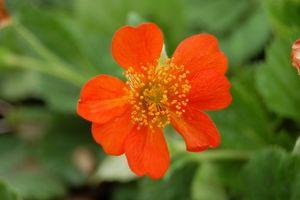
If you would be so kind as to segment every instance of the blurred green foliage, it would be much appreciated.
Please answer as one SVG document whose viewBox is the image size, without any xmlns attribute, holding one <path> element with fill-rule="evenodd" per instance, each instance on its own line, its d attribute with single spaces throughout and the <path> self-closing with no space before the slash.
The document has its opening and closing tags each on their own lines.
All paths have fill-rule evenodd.
<svg viewBox="0 0 300 200">
<path fill-rule="evenodd" d="M 0 122 L 0 200 L 27 199 L 73 199 L 77 198 L 90 199 L 138 200 L 142 199 L 177 200 L 191 199 L 196 200 L 259 199 L 300 199 L 300 167 L 299 138 L 298 146 L 294 148 L 300 129 L 300 77 L 291 65 L 290 56 L 291 46 L 295 39 L 300 37 L 300 0 L 294 0 L 137 0 L 64 0 L 9 0 L 7 3 L 14 22 L 0 31 Z M 105 155 L 92 139 L 89 124 L 76 115 L 76 103 L 82 84 L 90 78 L 98 74 L 104 73 L 122 77 L 122 71 L 113 60 L 110 51 L 110 41 L 115 30 L 126 24 L 135 25 L 145 21 L 151 21 L 156 23 L 163 29 L 168 56 L 172 53 L 181 40 L 193 34 L 201 32 L 210 32 L 218 37 L 222 48 L 228 57 L 230 65 L 228 75 L 232 84 L 233 103 L 230 107 L 222 111 L 210 113 L 222 135 L 222 144 L 219 149 L 197 154 L 185 152 L 183 141 L 169 128 L 167 135 L 172 157 L 172 165 L 163 180 L 155 181 L 148 178 L 136 178 L 128 169 L 123 158 L 112 158 Z"/>
</svg>

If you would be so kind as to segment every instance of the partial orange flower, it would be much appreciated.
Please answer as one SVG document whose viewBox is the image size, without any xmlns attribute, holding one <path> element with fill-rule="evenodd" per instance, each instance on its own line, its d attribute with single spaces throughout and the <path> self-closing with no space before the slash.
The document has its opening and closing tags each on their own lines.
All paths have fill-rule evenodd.
<svg viewBox="0 0 300 200">
<path fill-rule="evenodd" d="M 292 65 L 297 69 L 299 76 L 300 74 L 300 39 L 299 39 L 295 41 L 292 47 L 291 60 L 292 58 Z"/>
<path fill-rule="evenodd" d="M 225 75 L 227 68 L 227 61 L 226 57 L 219 48 L 217 40 L 214 36 L 207 34 L 200 34 L 194 35 L 182 41 L 175 51 L 172 58 L 166 59 L 161 58 L 163 46 L 163 35 L 159 27 L 152 23 L 144 23 L 137 27 L 125 26 L 115 32 L 112 42 L 112 54 L 119 65 L 125 69 L 126 83 L 110 75 L 100 75 L 88 81 L 82 89 L 78 106 L 78 114 L 84 118 L 92 122 L 92 133 L 94 138 L 103 148 L 106 153 L 112 155 L 120 155 L 125 153 L 129 166 L 133 172 L 139 176 L 147 175 L 154 179 L 162 177 L 168 169 L 170 159 L 167 145 L 163 133 L 163 128 L 170 123 L 183 137 L 188 151 L 197 152 L 216 147 L 220 144 L 220 135 L 215 125 L 205 111 L 223 109 L 231 103 L 230 84 Z"/>
<path fill-rule="evenodd" d="M 5 6 L 5 2 L 4 0 L 0 0 L 0 28 L 1 28 L 9 24 L 10 20 L 10 17 L 7 11 Z"/>
</svg>

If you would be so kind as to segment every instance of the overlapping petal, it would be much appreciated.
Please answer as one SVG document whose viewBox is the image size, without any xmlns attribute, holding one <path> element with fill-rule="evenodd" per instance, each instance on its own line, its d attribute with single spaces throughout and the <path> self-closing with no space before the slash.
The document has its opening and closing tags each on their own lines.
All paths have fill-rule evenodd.
<svg viewBox="0 0 300 200">
<path fill-rule="evenodd" d="M 218 131 L 210 117 L 204 113 L 200 111 L 193 109 L 187 109 L 187 112 L 185 113 L 179 118 L 175 116 L 172 117 L 171 122 L 174 128 L 181 134 L 185 141 L 187 150 L 189 151 L 196 152 L 205 150 L 211 147 L 217 147 L 220 143 L 220 136 Z"/>
<path fill-rule="evenodd" d="M 161 31 L 158 26 L 152 23 L 144 23 L 137 27 L 125 26 L 118 30 L 115 34 L 112 41 L 112 53 L 114 58 L 118 63 L 121 66 L 126 69 L 132 67 L 140 71 L 142 66 L 146 66 L 147 64 L 156 65 L 161 53 L 163 45 L 163 35 Z"/>
<path fill-rule="evenodd" d="M 190 77 L 192 77 L 199 72 L 205 70 L 212 69 L 219 72 L 224 74 L 227 69 L 227 59 L 225 55 L 221 52 L 219 48 L 217 39 L 213 36 L 209 34 L 198 34 L 187 38 L 180 43 L 176 49 L 173 56 L 173 63 L 179 66 L 184 65 L 185 69 L 190 71 Z"/>
<path fill-rule="evenodd" d="M 168 168 L 170 160 L 169 155 L 168 149 L 163 133 L 161 129 L 157 128 L 150 129 L 149 127 L 142 127 L 141 129 L 135 128 L 129 135 L 126 140 L 125 145 L 125 153 L 130 167 L 133 172 L 140 176 L 147 175 L 154 179 L 160 178 L 164 175 Z"/>
<path fill-rule="evenodd" d="M 231 84 L 225 76 L 225 75 L 218 72 L 214 70 L 205 70 L 207 71 L 202 71 L 195 75 L 190 81 L 191 86 L 191 90 L 188 97 L 189 101 L 188 105 L 199 110 L 215 110 L 222 109 L 228 106 L 231 102 L 232 98 L 230 92 L 230 88 Z"/>
<path fill-rule="evenodd" d="M 120 155 L 124 153 L 124 148 L 125 140 L 127 136 L 131 131 L 133 127 L 133 125 L 131 122 L 131 116 L 130 118 L 131 111 L 132 110 L 128 109 L 124 112 L 124 114 L 118 117 L 116 117 L 112 119 L 108 122 L 104 124 L 99 124 L 93 123 L 92 126 L 92 131 L 93 137 L 97 143 L 101 145 L 106 153 L 112 155 Z"/>
<path fill-rule="evenodd" d="M 124 113 L 124 111 L 129 107 L 125 83 L 118 79 L 114 77 L 107 75 L 100 75 L 94 78 L 93 78 L 87 82 L 81 91 L 80 98 L 78 104 L 77 111 L 80 116 L 90 121 L 100 124 L 107 122 L 113 118 L 120 115 Z"/>
<path fill-rule="evenodd" d="M 112 155 L 120 155 L 125 153 L 129 166 L 133 172 L 139 176 L 147 175 L 154 179 L 162 177 L 168 169 L 170 159 L 167 145 L 161 128 L 157 128 L 157 124 L 151 124 L 151 127 L 132 122 L 132 113 L 136 113 L 139 111 L 133 111 L 130 102 L 130 96 L 129 91 L 133 88 L 127 88 L 126 84 L 119 79 L 106 75 L 100 75 L 88 81 L 81 91 L 80 98 L 78 105 L 78 114 L 84 118 L 93 122 L 92 129 L 93 136 L 97 143 L 101 145 L 106 153 Z M 182 108 L 183 115 L 176 114 L 171 112 L 171 123 L 177 131 L 181 134 L 185 141 L 187 150 L 195 152 L 206 150 L 206 149 L 216 147 L 220 144 L 220 136 L 218 131 L 210 117 L 203 112 L 203 110 L 215 110 L 224 108 L 231 103 L 230 84 L 225 75 L 227 68 L 227 58 L 219 48 L 217 39 L 213 36 L 208 34 L 199 34 L 190 37 L 182 41 L 174 52 L 171 62 L 177 66 L 183 66 L 185 70 L 191 71 L 188 75 L 180 78 L 187 78 L 191 88 L 186 95 L 178 95 L 179 101 L 181 97 L 188 98 L 183 102 L 188 102 L 187 107 Z M 126 26 L 116 31 L 112 41 L 112 53 L 114 58 L 124 69 L 133 68 L 135 72 L 147 72 L 147 67 L 151 65 L 156 68 L 163 46 L 163 35 L 159 28 L 153 23 L 144 23 L 137 27 Z M 165 72 L 173 74 L 172 70 Z M 142 111 L 147 114 L 147 109 Z M 142 107 L 145 102 L 141 102 Z M 146 81 L 145 85 L 150 84 Z"/>
</svg>

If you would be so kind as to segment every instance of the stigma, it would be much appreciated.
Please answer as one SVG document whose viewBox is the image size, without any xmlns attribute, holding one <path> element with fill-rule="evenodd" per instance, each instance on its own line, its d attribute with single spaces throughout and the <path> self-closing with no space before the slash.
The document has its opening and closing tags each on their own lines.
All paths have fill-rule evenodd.
<svg viewBox="0 0 300 200">
<path fill-rule="evenodd" d="M 189 100 L 188 95 L 191 87 L 187 77 L 189 71 L 185 70 L 183 66 L 178 66 L 172 63 L 171 59 L 167 59 L 163 62 L 155 66 L 151 65 L 143 66 L 139 72 L 130 67 L 125 73 L 127 80 L 126 84 L 129 86 L 129 96 L 132 107 L 131 117 L 131 121 L 139 127 L 146 126 L 152 128 L 156 127 L 163 128 L 170 123 L 171 114 L 180 117 L 184 112 Z"/>
</svg>

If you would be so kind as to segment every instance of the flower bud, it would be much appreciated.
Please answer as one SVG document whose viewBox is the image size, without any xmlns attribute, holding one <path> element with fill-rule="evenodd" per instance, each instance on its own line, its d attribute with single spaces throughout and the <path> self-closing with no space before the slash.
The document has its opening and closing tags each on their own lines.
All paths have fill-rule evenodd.
<svg viewBox="0 0 300 200">
<path fill-rule="evenodd" d="M 291 60 L 292 58 L 292 65 L 297 69 L 299 76 L 300 74 L 300 39 L 297 39 L 294 43 L 292 47 Z"/>
<path fill-rule="evenodd" d="M 0 0 L 0 29 L 8 25 L 10 22 L 11 17 L 10 16 L 7 10 L 6 11 L 5 2 L 4 0 Z"/>
</svg>

